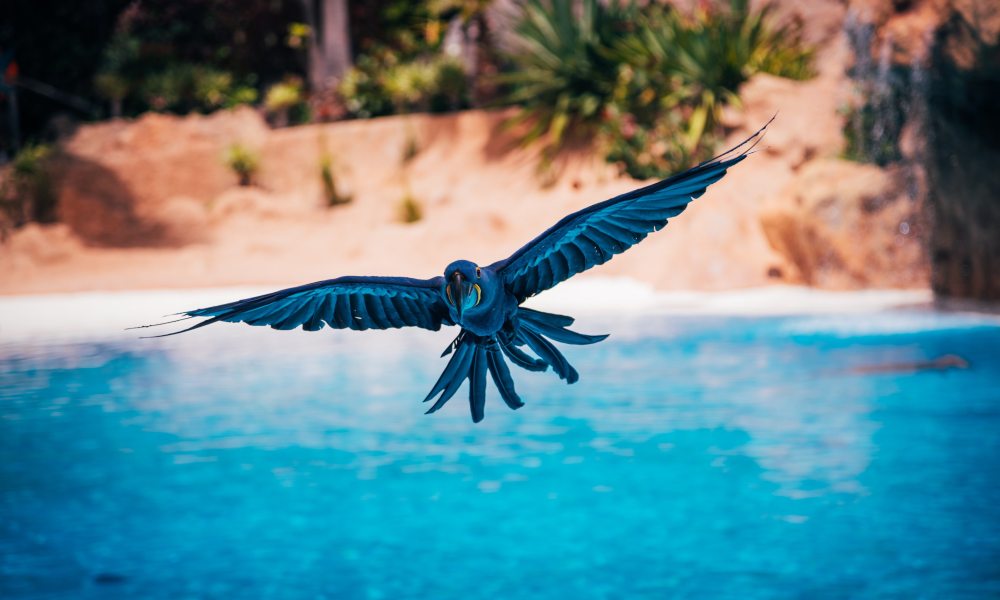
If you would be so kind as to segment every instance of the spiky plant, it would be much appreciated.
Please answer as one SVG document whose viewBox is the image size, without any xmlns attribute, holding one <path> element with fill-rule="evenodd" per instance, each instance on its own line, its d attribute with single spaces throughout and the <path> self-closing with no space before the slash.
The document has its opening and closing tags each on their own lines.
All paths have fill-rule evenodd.
<svg viewBox="0 0 1000 600">
<path fill-rule="evenodd" d="M 415 223 L 419 221 L 423 218 L 423 210 L 421 205 L 417 199 L 408 191 L 400 201 L 398 208 L 398 213 L 399 219 L 402 223 L 409 224 Z"/>
<path fill-rule="evenodd" d="M 613 53 L 613 41 L 633 26 L 637 10 L 632 2 L 602 2 L 598 0 L 527 0 L 523 6 L 523 14 L 514 31 L 513 48 L 508 57 L 513 66 L 513 71 L 501 75 L 497 80 L 507 88 L 506 102 L 522 106 L 522 111 L 508 125 L 532 122 L 523 140 L 529 142 L 545 137 L 550 148 L 560 146 L 569 130 L 585 135 L 595 131 L 606 109 L 612 103 L 621 62 Z"/>
<path fill-rule="evenodd" d="M 803 46 L 799 25 L 795 21 L 780 23 L 774 17 L 774 4 L 765 4 L 755 9 L 750 7 L 748 0 L 730 0 L 723 5 L 702 4 L 687 17 L 674 9 L 653 6 L 641 16 L 637 34 L 624 38 L 615 47 L 620 59 L 632 63 L 645 77 L 646 89 L 655 90 L 660 109 L 682 109 L 687 125 L 683 140 L 688 154 L 696 158 L 704 158 L 711 154 L 722 108 L 726 105 L 739 103 L 738 88 L 756 73 L 763 72 L 802 80 L 810 76 L 812 51 Z"/>
<path fill-rule="evenodd" d="M 340 191 L 336 183 L 333 166 L 333 158 L 328 154 L 323 154 L 320 159 L 320 175 L 323 186 L 324 196 L 328 207 L 336 206 L 350 203 L 352 198 L 349 194 L 345 194 Z"/>
<path fill-rule="evenodd" d="M 224 160 L 225 164 L 237 175 L 239 186 L 251 186 L 255 176 L 259 169 L 260 159 L 259 154 L 242 144 L 236 143 L 229 146 L 225 153 Z"/>
</svg>

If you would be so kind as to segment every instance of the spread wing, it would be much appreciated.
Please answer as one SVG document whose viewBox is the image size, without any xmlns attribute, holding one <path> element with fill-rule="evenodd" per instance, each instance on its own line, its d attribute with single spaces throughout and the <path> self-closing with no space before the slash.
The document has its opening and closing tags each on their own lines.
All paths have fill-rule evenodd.
<svg viewBox="0 0 1000 600">
<path fill-rule="evenodd" d="M 669 219 L 683 212 L 689 203 L 703 194 L 707 187 L 723 177 L 728 168 L 742 161 L 749 155 L 771 121 L 767 122 L 761 129 L 735 147 L 714 158 L 677 175 L 591 206 L 567 216 L 506 259 L 489 266 L 499 273 L 507 289 L 521 301 L 594 266 L 602 264 L 640 242 L 651 232 L 660 230 Z"/>
<path fill-rule="evenodd" d="M 438 330 L 442 324 L 452 325 L 447 308 L 440 295 L 443 277 L 424 280 L 396 277 L 343 277 L 309 284 L 215 306 L 178 313 L 185 316 L 177 321 L 198 317 L 208 318 L 186 329 L 164 335 L 173 335 L 200 328 L 220 321 L 245 323 L 257 326 L 267 325 L 275 329 L 288 330 L 301 326 L 306 331 L 316 331 L 327 325 L 332 328 L 357 330 L 399 328 L 409 326 Z"/>
</svg>

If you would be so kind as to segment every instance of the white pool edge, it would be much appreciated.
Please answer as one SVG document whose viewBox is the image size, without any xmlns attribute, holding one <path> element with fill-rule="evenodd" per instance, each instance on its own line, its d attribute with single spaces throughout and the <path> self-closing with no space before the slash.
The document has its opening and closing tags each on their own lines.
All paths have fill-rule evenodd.
<svg viewBox="0 0 1000 600">
<path fill-rule="evenodd" d="M 565 283 L 529 301 L 528 305 L 541 310 L 579 315 L 626 314 L 733 315 L 788 315 L 869 313 L 903 307 L 931 306 L 934 298 L 930 290 L 871 290 L 842 292 L 783 285 L 717 292 L 683 291 L 657 291 L 650 286 L 632 279 L 591 277 Z M 183 310 L 216 304 L 272 291 L 279 286 L 259 287 L 242 287 L 130 291 L 101 291 L 0 297 L 0 341 L 7 342 L 41 337 L 73 338 L 116 335 L 138 336 L 136 331 L 124 331 L 126 327 L 159 321 L 164 316 Z"/>
</svg>

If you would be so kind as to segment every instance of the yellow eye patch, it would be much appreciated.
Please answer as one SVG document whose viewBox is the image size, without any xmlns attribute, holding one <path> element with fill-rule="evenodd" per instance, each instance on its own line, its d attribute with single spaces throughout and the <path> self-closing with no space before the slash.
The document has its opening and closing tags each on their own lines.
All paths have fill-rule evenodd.
<svg viewBox="0 0 1000 600">
<path fill-rule="evenodd" d="M 474 306 L 478 305 L 481 301 L 482 296 L 482 292 L 481 287 L 477 284 L 473 284 L 473 289 L 476 293 L 476 300 Z M 456 302 L 452 295 L 450 286 L 445 288 L 447 300 L 452 306 L 457 306 Z"/>
</svg>

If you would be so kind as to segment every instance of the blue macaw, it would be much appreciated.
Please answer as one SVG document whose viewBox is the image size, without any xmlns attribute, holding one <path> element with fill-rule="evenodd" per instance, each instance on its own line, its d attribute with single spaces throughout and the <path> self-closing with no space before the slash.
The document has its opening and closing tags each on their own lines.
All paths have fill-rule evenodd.
<svg viewBox="0 0 1000 600">
<path fill-rule="evenodd" d="M 219 305 L 177 313 L 184 319 L 207 317 L 191 327 L 165 335 L 174 335 L 223 321 L 288 330 L 300 327 L 308 331 L 319 331 L 325 324 L 332 328 L 360 330 L 414 326 L 436 331 L 443 325 L 458 325 L 462 329 L 441 356 L 453 355 L 423 402 L 437 399 L 426 413 L 437 412 L 458 391 L 465 379 L 469 379 L 469 400 L 473 422 L 483 420 L 487 372 L 510 409 L 523 407 L 505 359 L 528 371 L 544 371 L 549 368 L 569 384 L 575 383 L 580 376 L 551 341 L 575 345 L 587 345 L 603 341 L 608 335 L 586 335 L 566 329 L 575 320 L 571 317 L 537 311 L 521 306 L 525 300 L 630 248 L 677 216 L 710 185 L 721 179 L 729 168 L 747 158 L 761 138 L 770 121 L 741 144 L 682 173 L 570 214 L 507 258 L 483 267 L 465 259 L 449 263 L 442 276 L 426 279 L 398 277 L 348 276 L 304 285 Z"/>
</svg>

